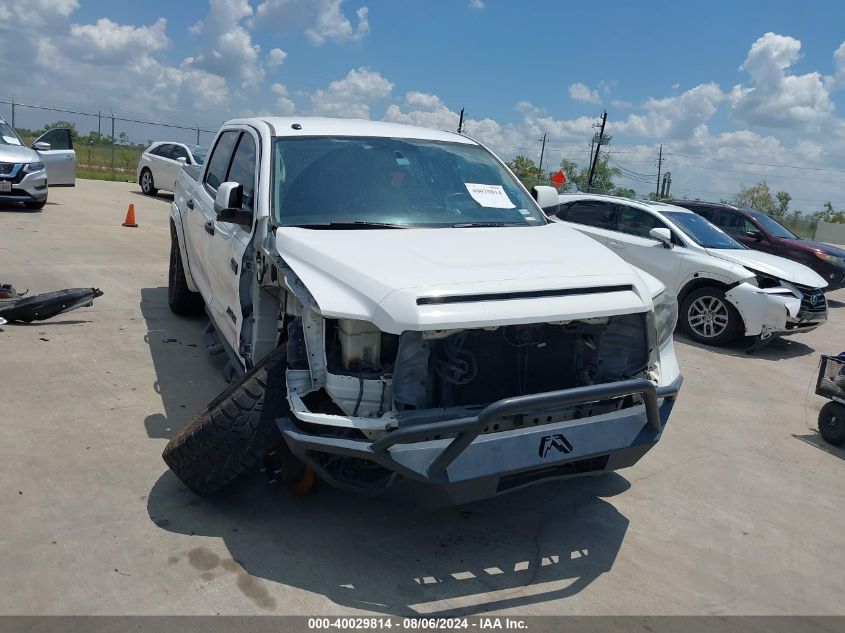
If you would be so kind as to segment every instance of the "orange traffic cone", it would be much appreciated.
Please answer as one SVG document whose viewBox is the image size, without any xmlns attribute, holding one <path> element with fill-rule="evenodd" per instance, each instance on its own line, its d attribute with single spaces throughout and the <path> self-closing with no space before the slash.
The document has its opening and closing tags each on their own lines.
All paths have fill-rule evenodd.
<svg viewBox="0 0 845 633">
<path fill-rule="evenodd" d="M 125 220 L 122 226 L 127 227 L 138 227 L 138 224 L 136 223 L 135 216 L 134 204 L 130 203 L 128 209 Z"/>
</svg>

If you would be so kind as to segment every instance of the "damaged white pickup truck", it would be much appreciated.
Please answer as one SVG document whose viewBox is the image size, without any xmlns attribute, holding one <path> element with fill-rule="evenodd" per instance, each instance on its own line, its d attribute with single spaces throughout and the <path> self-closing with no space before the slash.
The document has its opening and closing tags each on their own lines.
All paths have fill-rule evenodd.
<svg viewBox="0 0 845 633">
<path fill-rule="evenodd" d="M 177 315 L 207 310 L 215 345 L 229 353 L 232 385 L 167 445 L 163 458 L 188 487 L 200 495 L 213 494 L 251 468 L 261 465 L 274 478 L 304 490 L 317 478 L 344 489 L 370 493 L 414 490 L 459 503 L 513 490 L 535 482 L 614 470 L 634 464 L 659 440 L 682 382 L 671 338 L 677 316 L 675 297 L 658 281 L 571 228 L 545 220 L 558 202 L 555 189 L 537 186 L 531 195 L 496 156 L 467 136 L 414 127 L 365 121 L 297 118 L 255 118 L 229 121 L 219 132 L 205 166 L 181 170 L 171 210 L 170 306 Z"/>
</svg>

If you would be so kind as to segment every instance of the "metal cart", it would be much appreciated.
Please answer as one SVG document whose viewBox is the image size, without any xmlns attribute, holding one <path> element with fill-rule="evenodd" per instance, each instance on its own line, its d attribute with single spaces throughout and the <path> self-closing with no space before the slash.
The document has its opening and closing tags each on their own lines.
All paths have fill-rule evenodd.
<svg viewBox="0 0 845 633">
<path fill-rule="evenodd" d="M 831 401 L 823 406 L 819 414 L 818 423 L 819 431 L 824 440 L 833 445 L 838 446 L 845 444 L 845 351 L 837 356 L 822 355 L 821 359 L 815 393 Z"/>
</svg>

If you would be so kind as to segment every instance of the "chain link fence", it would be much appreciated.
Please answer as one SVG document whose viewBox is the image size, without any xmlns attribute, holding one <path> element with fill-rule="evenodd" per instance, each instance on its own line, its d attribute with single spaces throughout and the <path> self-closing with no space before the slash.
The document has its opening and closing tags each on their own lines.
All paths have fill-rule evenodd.
<svg viewBox="0 0 845 633">
<path fill-rule="evenodd" d="M 0 115 L 15 129 L 28 146 L 47 129 L 54 127 L 70 127 L 73 132 L 74 149 L 77 156 L 77 177 L 111 180 L 134 181 L 138 161 L 143 150 L 153 141 L 168 141 L 199 145 L 209 145 L 220 124 L 178 122 L 153 119 L 140 113 L 120 112 L 107 108 L 70 104 L 39 102 L 6 96 L 0 98 Z"/>
</svg>

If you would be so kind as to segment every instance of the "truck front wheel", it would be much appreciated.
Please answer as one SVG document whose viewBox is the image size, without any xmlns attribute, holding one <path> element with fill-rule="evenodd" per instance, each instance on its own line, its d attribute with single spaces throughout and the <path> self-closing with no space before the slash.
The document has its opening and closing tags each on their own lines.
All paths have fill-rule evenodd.
<svg viewBox="0 0 845 633">
<path fill-rule="evenodd" d="M 193 315 L 200 314 L 203 309 L 203 302 L 201 294 L 191 291 L 188 287 L 177 237 L 173 236 L 172 241 L 169 266 L 168 289 L 168 300 L 171 311 L 178 315 Z"/>
<path fill-rule="evenodd" d="M 258 465 L 267 454 L 272 452 L 282 481 L 300 478 L 304 467 L 288 449 L 274 420 L 290 414 L 286 393 L 285 376 L 287 367 L 285 347 L 281 347 L 270 354 L 237 382 L 233 384 L 219 396 L 195 419 L 170 440 L 162 455 L 167 465 L 188 488 L 198 495 L 205 496 L 215 494 Z"/>
</svg>

